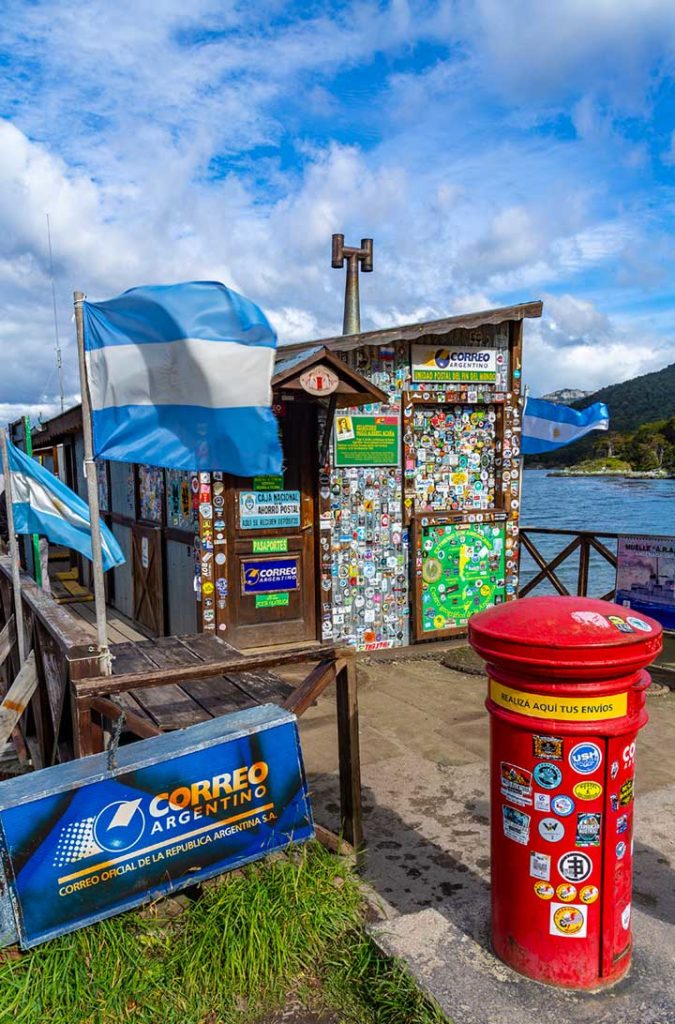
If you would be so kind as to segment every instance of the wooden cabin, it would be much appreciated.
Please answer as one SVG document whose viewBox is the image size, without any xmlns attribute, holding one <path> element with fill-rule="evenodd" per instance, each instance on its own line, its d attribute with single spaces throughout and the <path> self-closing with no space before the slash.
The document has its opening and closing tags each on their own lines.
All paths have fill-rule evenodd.
<svg viewBox="0 0 675 1024">
<path fill-rule="evenodd" d="M 532 303 L 282 347 L 278 352 L 272 393 L 284 451 L 283 474 L 242 480 L 219 472 L 192 474 L 124 463 L 99 463 L 99 496 L 102 512 L 127 556 L 126 564 L 106 574 L 109 603 L 153 635 L 202 632 L 218 635 L 241 650 L 328 640 L 369 652 L 463 634 L 472 613 L 516 596 L 521 478 L 520 436 L 523 320 L 541 316 L 542 303 Z M 85 499 L 81 408 L 76 406 L 33 431 L 33 450 Z M 73 553 L 83 585 L 89 586 L 89 565 Z"/>
</svg>

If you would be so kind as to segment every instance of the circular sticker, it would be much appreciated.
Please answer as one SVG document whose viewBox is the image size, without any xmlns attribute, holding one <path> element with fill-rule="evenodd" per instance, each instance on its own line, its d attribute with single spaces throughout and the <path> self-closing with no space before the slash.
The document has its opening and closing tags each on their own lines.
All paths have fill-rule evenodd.
<svg viewBox="0 0 675 1024">
<path fill-rule="evenodd" d="M 226 561 L 226 556 L 224 553 L 220 552 L 216 554 L 215 558 L 215 562 L 220 565 L 224 564 Z"/>
<path fill-rule="evenodd" d="M 558 766 L 550 762 L 541 762 L 535 766 L 533 774 L 534 778 L 538 785 L 545 789 L 551 790 L 556 788 L 562 783 L 562 772 Z"/>
<path fill-rule="evenodd" d="M 644 632 L 652 632 L 652 627 L 648 623 L 641 619 L 633 616 L 629 616 L 626 618 L 626 622 L 635 629 Z"/>
<path fill-rule="evenodd" d="M 435 558 L 427 558 L 423 565 L 422 576 L 426 583 L 435 583 L 439 581 L 442 575 L 442 567 L 440 562 Z"/>
<path fill-rule="evenodd" d="M 211 581 L 207 581 L 202 584 L 202 592 L 206 595 L 211 595 L 214 591 L 214 585 Z"/>
<path fill-rule="evenodd" d="M 558 899 L 562 902 L 571 903 L 577 898 L 577 890 L 575 886 L 569 883 L 562 883 L 557 886 L 556 893 Z"/>
<path fill-rule="evenodd" d="M 573 793 L 578 799 L 586 801 L 594 800 L 602 795 L 603 789 L 601 784 L 591 780 L 576 783 L 573 788 Z"/>
<path fill-rule="evenodd" d="M 553 887 L 550 883 L 543 881 L 534 883 L 534 890 L 536 895 L 543 900 L 551 900 L 555 891 Z"/>
<path fill-rule="evenodd" d="M 570 815 L 575 810 L 575 803 L 571 798 L 565 795 L 558 795 L 552 798 L 551 805 L 552 812 L 559 816 L 566 817 Z"/>
<path fill-rule="evenodd" d="M 621 841 L 616 844 L 616 855 L 618 859 L 622 859 L 626 852 L 627 847 L 625 842 Z"/>
<path fill-rule="evenodd" d="M 573 935 L 581 931 L 585 923 L 585 919 L 583 911 L 576 907 L 567 906 L 556 909 L 553 914 L 553 923 L 556 929 L 563 934 L 569 935 Z"/>
<path fill-rule="evenodd" d="M 539 823 L 538 830 L 541 837 L 548 842 L 558 842 L 565 836 L 565 830 L 562 822 L 554 818 L 548 817 L 542 819 Z"/>
<path fill-rule="evenodd" d="M 574 850 L 567 853 L 560 857 L 558 861 L 558 870 L 561 876 L 568 881 L 579 883 L 586 881 L 591 875 L 593 865 L 590 856 L 583 852 Z"/>
<path fill-rule="evenodd" d="M 579 774 L 591 774 L 599 768 L 602 762 L 602 752 L 599 746 L 592 742 L 585 741 L 577 744 L 573 747 L 569 754 L 568 760 L 571 768 Z"/>
<path fill-rule="evenodd" d="M 582 902 L 586 904 L 592 904 L 598 899 L 599 891 L 595 885 L 585 885 L 580 891 L 579 896 Z"/>
</svg>

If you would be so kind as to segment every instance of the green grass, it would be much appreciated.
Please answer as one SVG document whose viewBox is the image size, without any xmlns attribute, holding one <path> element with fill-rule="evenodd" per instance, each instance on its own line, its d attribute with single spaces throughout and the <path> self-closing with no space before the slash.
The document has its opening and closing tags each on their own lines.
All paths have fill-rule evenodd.
<svg viewBox="0 0 675 1024">
<path fill-rule="evenodd" d="M 0 953 L 0 1021 L 4 1024 L 236 1024 L 247 1024 L 271 1009 L 283 1005 L 288 992 L 297 992 L 305 1002 L 332 1007 L 343 1024 L 441 1024 L 445 1019 L 430 1006 L 400 965 L 380 957 L 363 929 L 363 902 L 358 883 L 346 865 L 314 843 L 282 857 L 254 865 L 206 886 L 196 901 L 158 901 L 151 910 L 127 914 L 52 941 L 20 957 Z"/>
</svg>

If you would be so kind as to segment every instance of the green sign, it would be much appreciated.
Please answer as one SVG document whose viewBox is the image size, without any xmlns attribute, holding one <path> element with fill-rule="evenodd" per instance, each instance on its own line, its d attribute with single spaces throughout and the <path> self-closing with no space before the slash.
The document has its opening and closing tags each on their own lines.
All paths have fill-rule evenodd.
<svg viewBox="0 0 675 1024">
<path fill-rule="evenodd" d="M 253 539 L 253 554 L 274 553 L 288 552 L 288 538 L 261 538 L 259 539 Z"/>
<path fill-rule="evenodd" d="M 255 597 L 255 608 L 266 608 L 284 606 L 289 606 L 289 592 L 281 592 L 277 593 L 269 593 L 257 594 Z"/>
<path fill-rule="evenodd" d="M 503 524 L 463 524 L 430 525 L 422 529 L 422 630 L 427 633 L 466 626 L 470 616 L 504 600 L 505 594 L 505 529 Z"/>
<path fill-rule="evenodd" d="M 253 491 L 279 491 L 283 490 L 283 475 L 268 474 L 270 475 L 257 476 L 253 478 Z"/>
<path fill-rule="evenodd" d="M 400 462 L 400 429 L 398 416 L 356 415 L 349 416 L 337 414 L 335 424 L 335 466 L 398 466 Z"/>
</svg>

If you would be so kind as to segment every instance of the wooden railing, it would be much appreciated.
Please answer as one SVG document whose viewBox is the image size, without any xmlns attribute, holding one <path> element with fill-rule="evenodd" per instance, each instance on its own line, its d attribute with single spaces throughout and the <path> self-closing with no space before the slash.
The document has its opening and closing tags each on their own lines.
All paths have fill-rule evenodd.
<svg viewBox="0 0 675 1024">
<path fill-rule="evenodd" d="M 12 735 L 19 759 L 34 768 L 42 768 L 72 757 L 72 729 L 70 699 L 70 681 L 99 675 L 97 648 L 92 644 L 90 636 L 67 611 L 56 604 L 51 596 L 37 586 L 31 577 L 22 572 L 20 579 L 26 653 L 33 652 L 37 677 L 37 685 Z M 0 556 L 0 633 L 9 625 L 8 634 L 14 642 L 13 614 L 13 589 L 10 557 Z M 19 672 L 18 644 L 12 642 L 0 669 L 0 687 L 4 696 Z"/>
<path fill-rule="evenodd" d="M 615 571 L 617 563 L 616 554 L 603 541 L 617 541 L 619 534 L 593 531 L 572 530 L 538 527 L 521 527 L 520 534 L 521 546 L 521 561 L 520 578 L 522 582 L 522 550 L 527 551 L 539 569 L 533 577 L 519 587 L 519 597 L 525 597 L 546 581 L 550 583 L 559 594 L 567 596 L 574 592 L 578 596 L 589 596 L 589 578 L 592 552 L 597 552 Z M 544 555 L 537 546 L 536 540 L 541 536 L 561 538 L 564 546 L 552 557 Z M 576 581 L 576 591 L 571 591 L 560 578 L 557 570 L 570 559 L 576 561 L 575 577 Z M 615 595 L 615 586 L 606 593 L 602 594 L 601 599 L 610 601 Z"/>
</svg>

